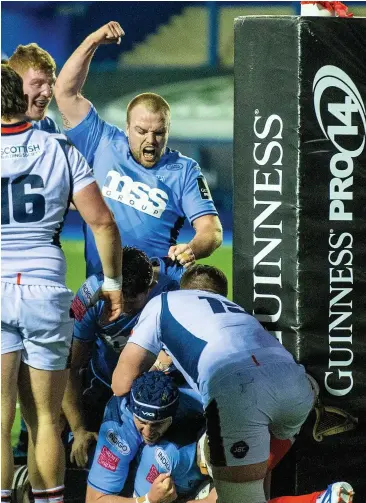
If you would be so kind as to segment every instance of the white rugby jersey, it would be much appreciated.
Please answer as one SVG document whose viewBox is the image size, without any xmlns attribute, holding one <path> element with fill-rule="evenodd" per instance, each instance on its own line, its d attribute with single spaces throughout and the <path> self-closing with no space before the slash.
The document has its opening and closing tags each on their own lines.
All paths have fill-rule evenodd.
<svg viewBox="0 0 366 503">
<path fill-rule="evenodd" d="M 192 388 L 201 393 L 205 405 L 208 384 L 215 377 L 225 375 L 231 366 L 241 362 L 242 366 L 262 364 L 267 361 L 294 361 L 292 356 L 277 339 L 264 329 L 258 321 L 241 307 L 223 296 L 205 291 L 195 290 L 179 290 L 160 295 L 149 301 L 141 313 L 138 324 L 134 328 L 127 344 L 133 343 L 157 355 L 165 344 L 176 367 L 180 370 Z"/>
<path fill-rule="evenodd" d="M 65 284 L 66 263 L 59 238 L 72 195 L 76 193 L 94 181 L 91 171 L 84 157 L 73 147 L 68 142 L 63 134 L 52 134 L 32 128 L 31 123 L 24 122 L 11 125 L 1 125 L 1 197 L 2 279 L 9 282 L 24 284 Z"/>
</svg>

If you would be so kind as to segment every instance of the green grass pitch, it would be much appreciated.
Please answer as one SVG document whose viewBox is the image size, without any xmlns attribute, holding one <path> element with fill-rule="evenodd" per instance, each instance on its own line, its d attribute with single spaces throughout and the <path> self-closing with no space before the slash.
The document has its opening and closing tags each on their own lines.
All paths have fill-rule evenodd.
<svg viewBox="0 0 366 503">
<path fill-rule="evenodd" d="M 67 240 L 63 240 L 62 245 L 67 261 L 67 286 L 75 293 L 85 278 L 84 244 L 83 241 Z M 212 256 L 206 259 L 200 260 L 200 262 L 213 265 L 221 269 L 227 276 L 229 284 L 229 293 L 228 297 L 232 299 L 232 246 L 224 245 L 214 252 Z M 16 442 L 20 426 L 20 417 L 19 410 L 18 408 L 12 434 L 12 438 L 13 446 Z"/>
</svg>

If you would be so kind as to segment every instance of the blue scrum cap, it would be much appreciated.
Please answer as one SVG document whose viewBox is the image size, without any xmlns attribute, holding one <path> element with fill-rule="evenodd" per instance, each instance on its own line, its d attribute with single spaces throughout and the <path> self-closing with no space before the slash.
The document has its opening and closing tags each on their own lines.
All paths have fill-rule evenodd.
<svg viewBox="0 0 366 503">
<path fill-rule="evenodd" d="M 130 409 L 132 413 L 142 420 L 151 421 L 159 421 L 174 416 L 178 406 L 179 400 L 179 392 L 178 388 L 171 377 L 165 374 L 161 371 L 153 371 L 145 373 L 134 381 L 130 393 Z"/>
</svg>

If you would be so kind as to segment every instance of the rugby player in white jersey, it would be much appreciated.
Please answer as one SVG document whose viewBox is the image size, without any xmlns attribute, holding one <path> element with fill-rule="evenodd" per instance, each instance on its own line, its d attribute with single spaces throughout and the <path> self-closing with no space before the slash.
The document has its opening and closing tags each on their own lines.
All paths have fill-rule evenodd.
<svg viewBox="0 0 366 503">
<path fill-rule="evenodd" d="M 152 365 L 163 344 L 167 347 L 174 364 L 182 373 L 191 387 L 200 393 L 205 411 L 213 479 L 220 503 L 266 503 L 263 482 L 267 473 L 271 436 L 284 442 L 297 434 L 313 405 L 315 395 L 303 367 L 295 362 L 291 354 L 250 315 L 241 307 L 227 299 L 227 281 L 223 273 L 214 267 L 198 265 L 187 269 L 181 280 L 181 290 L 161 295 L 151 300 L 144 309 L 120 358 L 112 378 L 112 389 L 117 396 L 129 392 L 133 379 Z"/>
<path fill-rule="evenodd" d="M 22 77 L 23 83 L 23 90 L 28 100 L 27 118 L 31 120 L 33 127 L 51 133 L 61 133 L 60 129 L 53 119 L 47 116 L 48 107 L 53 97 L 56 77 L 56 63 L 50 54 L 35 43 L 31 43 L 26 45 L 19 45 L 6 63 Z M 28 442 L 28 431 L 22 418 L 17 445 L 13 448 L 13 452 L 15 463 L 23 464 L 26 463 Z"/>
<path fill-rule="evenodd" d="M 10 501 L 13 466 L 11 443 L 11 430 L 14 419 L 18 391 L 23 415 L 30 433 L 28 460 L 30 477 L 36 503 L 63 502 L 64 455 L 58 426 L 62 399 L 68 375 L 67 367 L 73 327 L 69 312 L 73 294 L 65 286 L 66 263 L 58 238 L 71 200 L 93 231 L 103 264 L 104 282 L 99 294 L 106 302 L 105 318 L 110 321 L 116 320 L 122 311 L 122 256 L 121 241 L 117 226 L 101 195 L 85 159 L 62 135 L 36 130 L 26 121 L 27 101 L 22 88 L 22 78 L 8 65 L 1 65 L 2 90 L 1 99 L 2 126 L 1 171 L 2 237 L 2 257 L 1 382 L 2 429 L 1 446 L 2 470 L 1 493 L 2 501 Z"/>
</svg>

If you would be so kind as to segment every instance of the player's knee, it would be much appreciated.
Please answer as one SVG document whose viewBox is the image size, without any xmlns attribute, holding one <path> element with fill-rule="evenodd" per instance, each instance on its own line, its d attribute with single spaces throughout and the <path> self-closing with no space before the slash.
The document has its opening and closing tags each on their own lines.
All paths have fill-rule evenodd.
<svg viewBox="0 0 366 503">
<path fill-rule="evenodd" d="M 259 479 L 261 480 L 249 481 L 241 483 L 237 483 L 220 480 L 215 480 L 215 487 L 218 494 L 218 498 L 217 503 L 249 502 L 252 503 L 266 503 L 266 499 L 263 486 L 263 479 Z"/>
</svg>

